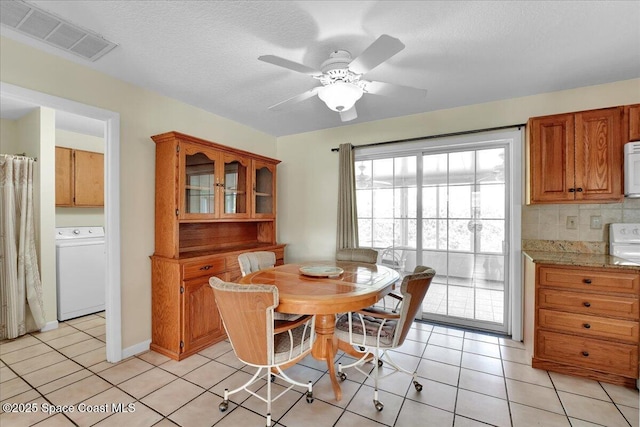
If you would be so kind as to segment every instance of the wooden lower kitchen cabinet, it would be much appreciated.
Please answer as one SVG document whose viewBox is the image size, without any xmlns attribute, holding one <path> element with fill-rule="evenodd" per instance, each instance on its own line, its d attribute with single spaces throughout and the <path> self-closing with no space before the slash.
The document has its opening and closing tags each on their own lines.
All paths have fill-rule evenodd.
<svg viewBox="0 0 640 427">
<path fill-rule="evenodd" d="M 209 346 L 226 338 L 225 331 L 209 283 L 209 278 L 215 276 L 227 281 L 237 281 L 241 276 L 240 268 L 237 259 L 238 254 L 248 251 L 263 250 L 276 252 L 276 265 L 283 265 L 284 253 L 284 245 L 266 245 L 261 247 L 242 250 L 187 254 L 180 258 L 169 258 L 155 255 L 151 257 L 152 265 L 152 338 L 151 349 L 175 360 L 181 360 L 204 349 Z"/>
<path fill-rule="evenodd" d="M 640 313 L 639 309 L 640 275 L 639 269 L 582 267 L 557 265 L 536 264 L 535 285 L 534 355 L 532 362 L 533 367 L 636 388 L 639 369 Z"/>
</svg>

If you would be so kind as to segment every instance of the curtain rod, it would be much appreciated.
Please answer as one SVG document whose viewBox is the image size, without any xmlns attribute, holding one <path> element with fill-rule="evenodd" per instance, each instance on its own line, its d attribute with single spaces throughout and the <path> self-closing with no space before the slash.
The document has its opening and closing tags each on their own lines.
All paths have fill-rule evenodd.
<svg viewBox="0 0 640 427">
<path fill-rule="evenodd" d="M 12 155 L 8 154 L 1 154 L 4 156 L 8 156 L 23 157 L 37 161 L 37 157 L 31 157 L 26 155 L 26 153 L 17 153 Z"/>
<path fill-rule="evenodd" d="M 471 134 L 491 131 L 502 130 L 512 128 L 519 128 L 526 126 L 526 122 L 522 124 L 518 124 L 474 130 L 456 132 L 443 134 L 418 137 L 389 141 L 372 143 L 353 146 L 353 148 L 360 148 L 381 145 L 396 143 L 408 142 L 438 138 Z M 334 152 L 338 152 L 340 148 L 332 148 L 331 151 Z"/>
</svg>

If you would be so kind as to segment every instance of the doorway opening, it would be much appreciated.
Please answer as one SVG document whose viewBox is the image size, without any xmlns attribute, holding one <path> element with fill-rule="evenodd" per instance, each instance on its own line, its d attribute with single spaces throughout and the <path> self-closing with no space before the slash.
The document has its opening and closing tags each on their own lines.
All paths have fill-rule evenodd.
<svg viewBox="0 0 640 427">
<path fill-rule="evenodd" d="M 120 223 L 119 214 L 120 208 L 119 199 L 120 118 L 118 113 L 50 95 L 2 82 L 0 82 L 0 96 L 21 101 L 27 104 L 49 108 L 95 119 L 104 122 L 105 157 L 105 173 L 104 177 L 105 187 L 105 253 L 106 293 L 105 304 L 106 326 L 106 355 L 107 361 L 114 363 L 122 360 L 121 323 L 121 312 L 120 263 Z M 41 230 L 41 232 L 49 232 L 53 235 L 54 230 Z"/>
</svg>

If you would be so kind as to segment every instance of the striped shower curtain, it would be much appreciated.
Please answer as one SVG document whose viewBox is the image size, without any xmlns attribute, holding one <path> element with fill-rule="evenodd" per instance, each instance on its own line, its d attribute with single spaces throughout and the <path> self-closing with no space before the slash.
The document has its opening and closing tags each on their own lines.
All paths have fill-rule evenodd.
<svg viewBox="0 0 640 427">
<path fill-rule="evenodd" d="M 34 159 L 22 156 L 4 155 L 0 156 L 0 326 L 0 339 L 12 339 L 43 327 L 45 322 L 42 288 L 38 264 L 34 221 L 33 180 Z"/>
</svg>

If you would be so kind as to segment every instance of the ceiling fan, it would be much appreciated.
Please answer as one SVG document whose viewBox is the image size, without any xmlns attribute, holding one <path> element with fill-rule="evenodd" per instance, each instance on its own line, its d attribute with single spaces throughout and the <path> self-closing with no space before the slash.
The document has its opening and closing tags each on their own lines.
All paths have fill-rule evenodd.
<svg viewBox="0 0 640 427">
<path fill-rule="evenodd" d="M 272 55 L 259 56 L 259 60 L 279 66 L 308 75 L 320 81 L 322 85 L 273 105 L 268 109 L 277 110 L 305 100 L 317 95 L 330 109 L 339 113 L 343 123 L 357 118 L 355 104 L 365 93 L 386 96 L 414 96 L 425 97 L 427 90 L 377 81 L 371 81 L 363 79 L 364 75 L 399 52 L 406 46 L 398 39 L 385 34 L 379 37 L 356 58 L 352 59 L 351 54 L 345 50 L 336 50 L 331 53 L 328 59 L 321 64 L 320 71 L 296 62 Z"/>
</svg>

